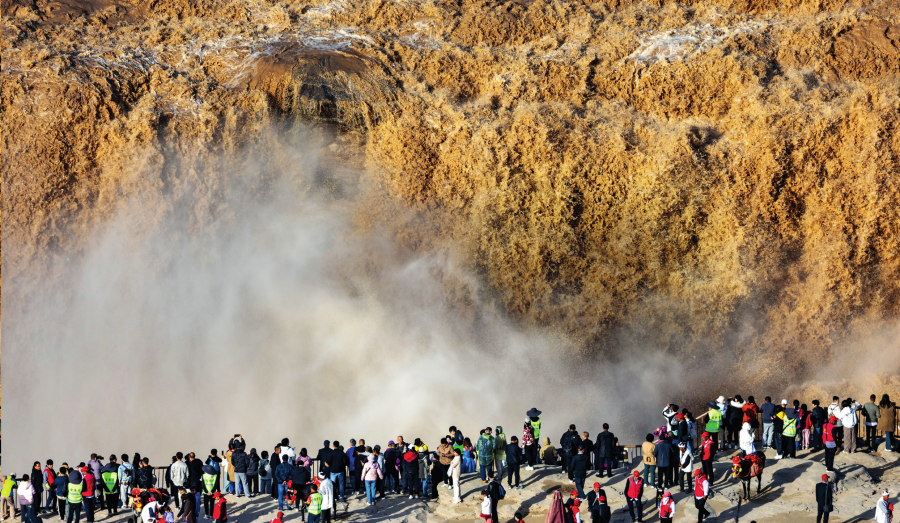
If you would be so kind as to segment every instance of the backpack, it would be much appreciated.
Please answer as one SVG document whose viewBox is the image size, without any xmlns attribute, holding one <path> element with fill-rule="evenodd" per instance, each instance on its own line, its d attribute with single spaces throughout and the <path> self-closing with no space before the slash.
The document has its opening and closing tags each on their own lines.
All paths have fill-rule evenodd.
<svg viewBox="0 0 900 523">
<path fill-rule="evenodd" d="M 133 477 L 133 468 L 131 467 L 124 467 L 124 472 L 123 476 L 120 481 L 124 483 L 128 483 L 128 484 L 132 483 Z"/>
<path fill-rule="evenodd" d="M 498 482 L 498 491 L 499 495 L 498 496 L 499 500 L 501 500 L 505 499 L 506 491 L 502 486 L 502 484 Z"/>
<path fill-rule="evenodd" d="M 220 465 L 217 461 L 210 459 L 209 461 L 209 465 L 215 470 L 217 474 L 220 472 Z"/>
</svg>

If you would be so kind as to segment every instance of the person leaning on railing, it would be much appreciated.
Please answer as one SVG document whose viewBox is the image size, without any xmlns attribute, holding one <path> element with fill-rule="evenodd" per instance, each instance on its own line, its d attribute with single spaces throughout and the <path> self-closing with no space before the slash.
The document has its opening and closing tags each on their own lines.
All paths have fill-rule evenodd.
<svg viewBox="0 0 900 523">
<path fill-rule="evenodd" d="M 879 412 L 880 416 L 878 421 L 877 430 L 885 432 L 885 450 L 890 451 L 895 450 L 893 444 L 893 434 L 897 427 L 896 404 L 891 401 L 888 394 L 884 394 L 879 404 Z"/>
</svg>

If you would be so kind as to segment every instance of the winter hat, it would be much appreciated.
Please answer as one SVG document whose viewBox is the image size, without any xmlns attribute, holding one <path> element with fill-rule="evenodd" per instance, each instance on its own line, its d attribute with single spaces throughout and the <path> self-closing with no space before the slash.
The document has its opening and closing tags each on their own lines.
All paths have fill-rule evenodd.
<svg viewBox="0 0 900 523">
<path fill-rule="evenodd" d="M 726 398 L 724 396 L 720 395 L 717 399 L 716 401 L 719 403 L 724 403 Z"/>
<path fill-rule="evenodd" d="M 830 479 L 828 475 L 829 474 L 823 474 L 822 477 L 822 481 L 824 482 L 828 482 Z"/>
</svg>

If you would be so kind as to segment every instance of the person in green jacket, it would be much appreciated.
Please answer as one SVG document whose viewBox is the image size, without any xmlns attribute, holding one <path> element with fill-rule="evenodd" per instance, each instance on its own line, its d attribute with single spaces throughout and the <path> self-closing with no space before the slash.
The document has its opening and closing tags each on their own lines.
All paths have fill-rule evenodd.
<svg viewBox="0 0 900 523">
<path fill-rule="evenodd" d="M 718 449 L 719 434 L 723 418 L 723 416 L 719 407 L 716 402 L 709 402 L 706 406 L 710 409 L 708 413 L 708 421 L 706 425 L 705 431 L 708 432 L 713 443 L 712 453 L 715 454 Z"/>
<path fill-rule="evenodd" d="M 870 397 L 870 401 L 863 406 L 863 413 L 865 420 L 865 439 L 868 452 L 875 453 L 878 447 L 875 445 L 878 422 L 880 415 L 880 410 L 876 402 L 876 395 L 872 394 Z"/>
<path fill-rule="evenodd" d="M 490 432 L 493 430 L 489 427 L 483 430 L 475 445 L 478 459 L 481 479 L 482 483 L 487 483 L 487 472 L 492 466 L 494 458 L 494 439 Z"/>
<path fill-rule="evenodd" d="M 2 511 L 2 516 L 3 520 L 7 519 L 12 511 L 12 516 L 15 516 L 15 506 L 11 500 L 12 489 L 17 487 L 14 474 L 10 476 L 3 476 L 2 497 L 0 500 L 0 511 Z"/>
<path fill-rule="evenodd" d="M 535 408 L 531 408 L 526 414 L 526 417 L 528 417 L 534 433 L 534 441 L 536 442 L 540 441 L 541 420 L 540 416 L 543 412 Z"/>
<path fill-rule="evenodd" d="M 506 465 L 506 453 L 507 439 L 502 426 L 496 426 L 496 434 L 494 444 L 494 467 L 495 475 L 502 478 L 503 472 Z"/>
<path fill-rule="evenodd" d="M 310 484 L 310 494 L 307 502 L 308 506 L 307 517 L 307 523 L 319 523 L 320 517 L 322 510 L 323 496 L 318 491 L 318 486 L 314 484 Z"/>
</svg>

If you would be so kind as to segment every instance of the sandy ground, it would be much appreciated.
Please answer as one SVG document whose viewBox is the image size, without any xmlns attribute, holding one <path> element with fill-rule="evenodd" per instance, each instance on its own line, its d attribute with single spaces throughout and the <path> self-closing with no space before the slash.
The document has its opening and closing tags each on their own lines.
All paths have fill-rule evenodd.
<svg viewBox="0 0 900 523">
<path fill-rule="evenodd" d="M 715 466 L 717 481 L 707 508 L 713 513 L 709 521 L 765 521 L 775 523 L 797 523 L 816 520 L 815 485 L 825 471 L 823 455 L 801 451 L 795 460 L 770 460 L 763 478 L 761 493 L 737 506 L 741 487 L 737 480 L 730 477 L 730 453 L 720 457 Z M 836 458 L 835 509 L 829 521 L 843 523 L 874 520 L 875 501 L 884 488 L 896 493 L 900 488 L 900 454 L 881 452 L 870 454 L 859 452 L 852 455 L 839 454 Z M 483 485 L 476 474 L 464 475 L 461 487 L 464 503 L 452 505 L 452 490 L 440 488 L 440 501 L 409 500 L 406 496 L 390 496 L 373 507 L 365 506 L 365 496 L 351 496 L 348 503 L 339 504 L 338 512 L 342 521 L 429 522 L 444 521 L 479 522 L 480 500 L 478 493 Z M 556 468 L 540 465 L 534 472 L 522 471 L 522 490 L 509 490 L 498 508 L 502 523 L 511 522 L 516 511 L 522 511 L 528 523 L 541 523 L 546 515 L 552 492 L 558 489 L 568 492 L 575 486 Z M 268 523 L 277 514 L 277 503 L 269 496 L 236 499 L 229 495 L 229 523 Z M 600 480 L 610 500 L 614 523 L 627 523 L 631 521 L 623 496 L 624 482 L 633 467 L 618 469 L 613 477 Z M 696 512 L 689 492 L 682 493 L 675 487 L 672 491 L 677 503 L 675 522 L 696 521 Z M 651 523 L 660 521 L 650 495 L 645 488 L 644 522 Z M 98 512 L 98 520 L 107 523 L 125 523 L 128 515 L 105 519 L 105 512 Z M 300 515 L 294 511 L 287 511 L 283 523 L 299 523 Z M 592 471 L 586 484 L 587 489 L 598 479 Z M 583 503 L 582 520 L 588 521 L 590 516 Z M 44 520 L 54 521 L 45 515 Z M 773 450 L 767 456 L 773 458 Z"/>
</svg>

